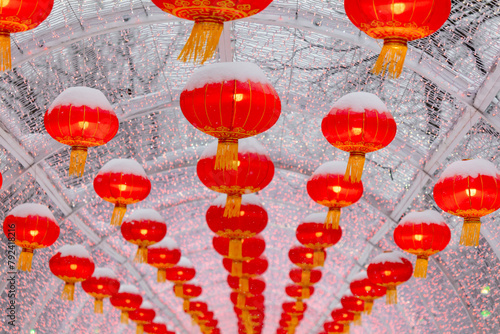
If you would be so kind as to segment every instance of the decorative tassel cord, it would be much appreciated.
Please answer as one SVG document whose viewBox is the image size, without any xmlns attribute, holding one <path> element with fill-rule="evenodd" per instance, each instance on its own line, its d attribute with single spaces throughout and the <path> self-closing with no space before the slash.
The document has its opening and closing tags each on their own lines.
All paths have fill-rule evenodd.
<svg viewBox="0 0 500 334">
<path fill-rule="evenodd" d="M 183 284 L 175 284 L 174 287 L 175 296 L 179 298 L 183 298 L 184 297 L 183 290 Z"/>
<path fill-rule="evenodd" d="M 249 292 L 249 282 L 248 278 L 244 277 L 241 277 L 239 281 L 239 290 L 244 293 L 247 292 Z"/>
<path fill-rule="evenodd" d="M 112 214 L 111 223 L 112 226 L 119 226 L 121 225 L 125 214 L 127 209 L 126 205 L 121 205 L 123 204 L 116 203 Z"/>
<path fill-rule="evenodd" d="M 241 195 L 227 195 L 226 203 L 225 208 L 223 215 L 223 217 L 231 218 L 240 216 L 241 207 L 241 203 L 242 199 Z"/>
<path fill-rule="evenodd" d="M 74 299 L 74 295 L 75 287 L 74 283 L 70 282 L 66 282 L 63 289 L 62 296 L 61 294 L 61 299 L 66 300 L 73 301 Z"/>
<path fill-rule="evenodd" d="M 198 64 L 202 64 L 214 55 L 223 29 L 223 23 L 213 22 L 195 22 L 194 26 L 188 39 L 178 58 L 179 61 L 185 62 L 192 61 Z"/>
<path fill-rule="evenodd" d="M 136 263 L 147 263 L 148 250 L 147 247 L 143 246 L 139 246 L 135 256 L 134 261 Z"/>
<path fill-rule="evenodd" d="M 128 324 L 129 322 L 129 315 L 128 311 L 122 310 L 120 319 L 122 320 L 120 322 L 123 324 Z"/>
<path fill-rule="evenodd" d="M 189 299 L 185 298 L 187 299 L 184 299 L 183 304 L 183 309 L 185 313 L 188 313 L 190 309 L 190 303 Z"/>
<path fill-rule="evenodd" d="M 233 260 L 232 263 L 231 274 L 232 276 L 241 277 L 242 275 L 242 262 Z"/>
<path fill-rule="evenodd" d="M 242 260 L 242 240 L 240 239 L 230 239 L 229 244 L 228 258 L 234 260 Z"/>
<path fill-rule="evenodd" d="M 22 252 L 21 253 L 18 261 L 17 268 L 18 270 L 27 271 L 31 271 L 31 268 L 33 256 L 33 249 L 26 248 L 22 248 Z"/>
<path fill-rule="evenodd" d="M 302 270 L 301 275 L 301 284 L 303 285 L 310 284 L 310 276 L 311 272 L 308 270 Z"/>
<path fill-rule="evenodd" d="M 465 217 L 460 240 L 460 245 L 467 246 L 479 246 L 480 231 L 481 223 L 479 217 Z"/>
<path fill-rule="evenodd" d="M 310 288 L 308 287 L 302 287 L 302 291 L 301 296 L 302 299 L 307 299 L 311 297 L 310 292 Z"/>
<path fill-rule="evenodd" d="M 384 40 L 384 45 L 371 73 L 384 76 L 388 73 L 390 78 L 396 79 L 401 75 L 407 50 L 407 40 L 402 38 L 388 38 Z"/>
<path fill-rule="evenodd" d="M 240 293 L 237 296 L 237 308 L 242 309 L 244 306 L 245 308 L 246 296 L 244 294 Z"/>
<path fill-rule="evenodd" d="M 340 208 L 329 208 L 325 222 L 325 228 L 327 229 L 331 228 L 334 229 L 338 229 L 339 227 L 340 216 L 341 214 Z"/>
<path fill-rule="evenodd" d="M 144 334 L 144 325 L 142 324 L 137 324 L 136 333 L 137 334 Z"/>
<path fill-rule="evenodd" d="M 365 154 L 360 152 L 351 152 L 348 161 L 346 171 L 344 177 L 344 181 L 353 183 L 357 183 L 361 181 L 363 171 L 365 162 Z"/>
<path fill-rule="evenodd" d="M 11 59 L 11 46 L 10 35 L 11 34 L 7 33 L 0 32 L 0 72 L 11 70 L 12 66 Z"/>
<path fill-rule="evenodd" d="M 361 326 L 362 324 L 361 318 L 361 314 L 359 313 L 355 313 L 354 318 L 353 324 L 356 326 Z"/>
<path fill-rule="evenodd" d="M 426 278 L 426 276 L 428 268 L 428 256 L 417 256 L 417 259 L 414 272 L 414 277 L 419 278 Z"/>
<path fill-rule="evenodd" d="M 83 176 L 86 161 L 87 155 L 87 147 L 77 146 L 73 146 L 71 150 L 69 170 L 69 175 L 79 177 Z"/>
<path fill-rule="evenodd" d="M 397 303 L 397 291 L 396 287 L 387 287 L 386 300 L 386 305 L 398 304 Z"/>
<path fill-rule="evenodd" d="M 98 314 L 102 314 L 103 312 L 103 300 L 101 299 L 97 299 L 96 297 L 94 305 L 94 313 Z"/>
<path fill-rule="evenodd" d="M 216 156 L 215 161 L 215 170 L 238 170 L 238 141 L 236 140 L 231 141 L 227 140 L 219 140 L 218 143 Z"/>
<path fill-rule="evenodd" d="M 371 300 L 365 300 L 364 307 L 365 307 L 364 312 L 365 314 L 370 315 L 372 311 L 374 302 Z"/>
<path fill-rule="evenodd" d="M 298 311 L 303 311 L 304 307 L 304 305 L 302 301 L 298 300 L 295 304 L 297 312 Z"/>
<path fill-rule="evenodd" d="M 321 248 L 320 250 L 316 250 L 314 251 L 313 260 L 313 265 L 316 267 L 320 266 L 324 266 L 325 256 L 325 254 L 323 250 Z"/>
<path fill-rule="evenodd" d="M 165 283 L 166 281 L 166 269 L 164 268 L 158 268 L 157 275 L 157 282 L 160 283 Z"/>
</svg>

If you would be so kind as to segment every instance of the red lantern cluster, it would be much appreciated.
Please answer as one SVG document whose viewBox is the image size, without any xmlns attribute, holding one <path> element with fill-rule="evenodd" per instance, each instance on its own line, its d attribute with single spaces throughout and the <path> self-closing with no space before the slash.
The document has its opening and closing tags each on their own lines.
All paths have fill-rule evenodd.
<svg viewBox="0 0 500 334">
<path fill-rule="evenodd" d="M 129 312 L 134 311 L 140 307 L 143 301 L 143 299 L 139 291 L 135 286 L 131 285 L 121 285 L 117 293 L 111 296 L 110 301 L 113 306 L 121 311 L 121 323 L 128 324 Z"/>
<path fill-rule="evenodd" d="M 117 278 L 115 273 L 111 269 L 105 268 L 96 268 L 93 273 L 91 277 L 82 282 L 82 286 L 83 290 L 91 296 L 95 298 L 94 309 L 94 313 L 103 313 L 103 298 L 109 298 L 119 292 L 120 284 Z"/>
<path fill-rule="evenodd" d="M 355 275 L 352 280 L 350 284 L 350 289 L 353 295 L 358 298 L 364 301 L 364 312 L 369 315 L 371 313 L 373 306 L 375 300 L 382 297 L 386 294 L 386 287 L 378 285 L 371 281 L 368 277 L 367 272 L 363 271 Z"/>
<path fill-rule="evenodd" d="M 176 265 L 180 260 L 181 256 L 181 252 L 176 242 L 172 238 L 168 237 L 164 237 L 161 241 L 151 246 L 149 246 L 147 256 L 148 258 L 147 263 L 154 267 L 158 269 L 157 281 L 161 283 L 166 282 L 166 269 L 170 268 Z"/>
</svg>

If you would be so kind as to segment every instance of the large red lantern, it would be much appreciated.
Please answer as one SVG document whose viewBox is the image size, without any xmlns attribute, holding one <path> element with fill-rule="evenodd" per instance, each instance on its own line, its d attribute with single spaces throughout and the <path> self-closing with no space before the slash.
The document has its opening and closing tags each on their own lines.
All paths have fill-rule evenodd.
<svg viewBox="0 0 500 334">
<path fill-rule="evenodd" d="M 242 276 L 242 261 L 250 260 L 258 257 L 264 252 L 265 248 L 265 241 L 261 235 L 257 235 L 251 238 L 243 239 L 242 242 L 241 253 L 236 253 L 229 254 L 231 245 L 230 239 L 223 237 L 217 236 L 213 238 L 213 245 L 215 250 L 221 255 L 232 260 L 232 267 L 231 274 L 235 276 Z"/>
<path fill-rule="evenodd" d="M 147 263 L 148 255 L 148 247 L 162 240 L 165 236 L 167 232 L 167 226 L 165 221 L 158 212 L 152 209 L 140 209 L 134 211 L 131 215 L 124 220 L 121 226 L 121 232 L 124 238 L 128 241 L 139 246 L 135 257 L 134 261 L 140 263 Z"/>
<path fill-rule="evenodd" d="M 44 117 L 44 124 L 47 131 L 51 137 L 62 144 L 71 146 L 71 155 L 70 160 L 69 175 L 74 176 L 83 176 L 88 147 L 102 146 L 113 139 L 119 128 L 119 121 L 109 102 L 102 92 L 96 89 L 85 87 L 72 87 L 63 91 L 54 101 L 48 109 Z"/>
<path fill-rule="evenodd" d="M 352 293 L 348 292 L 350 293 L 344 295 L 341 299 L 341 303 L 344 309 L 354 314 L 354 323 L 357 325 L 361 325 L 361 315 L 365 310 L 365 301 L 355 296 Z"/>
<path fill-rule="evenodd" d="M 179 261 L 181 257 L 181 252 L 176 242 L 171 238 L 166 236 L 159 242 L 153 245 L 148 247 L 148 254 L 147 252 L 148 259 L 147 263 L 154 267 L 158 269 L 157 276 L 157 282 L 166 282 L 166 269 L 170 268 L 176 265 Z"/>
<path fill-rule="evenodd" d="M 344 2 L 345 11 L 350 21 L 358 28 L 372 38 L 384 40 L 384 45 L 373 69 L 373 73 L 385 75 L 387 71 L 392 78 L 397 78 L 401 74 L 407 50 L 407 42 L 426 37 L 437 31 L 446 21 L 450 15 L 451 5 L 451 0 L 438 1 L 426 0 L 417 2 L 408 0 L 398 0 L 398 2 L 387 0 L 352 0 Z"/>
<path fill-rule="evenodd" d="M 96 192 L 102 199 L 115 205 L 111 221 L 111 225 L 120 225 L 126 212 L 127 205 L 136 203 L 142 201 L 149 195 L 151 188 L 151 184 L 143 168 L 137 161 L 130 159 L 112 159 L 102 167 L 95 178 L 93 184 Z"/>
<path fill-rule="evenodd" d="M 367 269 L 368 278 L 374 283 L 383 286 L 387 288 L 386 295 L 386 304 L 397 304 L 397 286 L 407 281 L 411 278 L 413 271 L 413 267 L 410 261 L 405 258 L 401 252 L 392 252 L 388 251 L 378 255 L 371 261 Z"/>
<path fill-rule="evenodd" d="M 28 1 L 8 0 L 2 0 L 0 3 L 0 72 L 12 69 L 11 56 L 10 34 L 27 31 L 35 28 L 49 16 L 53 6 L 53 0 Z"/>
<path fill-rule="evenodd" d="M 201 287 L 195 284 L 190 284 L 186 283 L 181 285 L 181 288 L 176 288 L 175 284 L 173 288 L 175 295 L 176 293 L 176 297 L 182 298 L 184 300 L 183 307 L 184 312 L 188 313 L 189 311 L 189 307 L 190 299 L 192 299 L 200 296 L 202 292 L 203 291 Z"/>
<path fill-rule="evenodd" d="M 152 334 L 165 334 L 169 333 L 169 332 L 167 328 L 167 324 L 165 320 L 161 317 L 160 316 L 156 316 L 153 320 L 153 321 L 147 324 L 144 324 L 143 328 L 145 333 Z"/>
<path fill-rule="evenodd" d="M 242 261 L 242 274 L 240 278 L 240 292 L 249 292 L 249 278 L 250 278 L 262 275 L 268 268 L 268 262 L 266 257 L 263 255 L 259 257 L 251 260 Z M 224 268 L 230 273 L 232 272 L 232 263 L 233 261 L 227 258 L 223 258 L 223 264 Z"/>
<path fill-rule="evenodd" d="M 347 164 L 341 161 L 331 161 L 323 164 L 317 168 L 307 183 L 307 192 L 312 199 L 319 204 L 325 206 L 329 209 L 325 222 L 325 228 L 339 229 L 339 224 L 341 208 L 354 204 L 362 197 L 363 191 L 363 187 L 362 182 L 352 182 L 344 180 Z"/>
<path fill-rule="evenodd" d="M 95 268 L 95 269 L 91 277 L 82 282 L 82 286 L 83 290 L 91 296 L 95 298 L 94 309 L 94 313 L 103 313 L 103 298 L 109 298 L 114 294 L 118 293 L 120 287 L 120 283 L 117 278 L 116 274 L 109 268 Z"/>
<path fill-rule="evenodd" d="M 500 208 L 500 175 L 497 169 L 491 162 L 481 159 L 473 159 L 475 160 L 458 161 L 451 164 L 444 170 L 434 188 L 433 192 L 436 203 L 440 208 L 449 213 L 464 218 L 464 223 L 460 243 L 461 245 L 470 246 L 479 246 L 480 227 L 481 225 L 480 218 L 493 212 Z"/>
<path fill-rule="evenodd" d="M 376 284 L 369 279 L 367 273 L 364 271 L 355 275 L 352 280 L 350 284 L 350 289 L 353 295 L 364 301 L 364 310 L 366 314 L 370 315 L 373 307 L 374 300 L 383 297 L 386 293 L 386 287 Z"/>
<path fill-rule="evenodd" d="M 400 248 L 411 254 L 417 255 L 417 259 L 414 274 L 415 277 L 426 277 L 429 256 L 441 251 L 445 249 L 451 238 L 451 231 L 442 217 L 438 212 L 431 210 L 427 210 L 422 212 L 413 212 L 406 215 L 400 222 L 394 231 L 394 241 Z"/>
<path fill-rule="evenodd" d="M 129 318 L 137 324 L 136 330 L 136 334 L 144 334 L 144 325 L 151 323 L 155 319 L 156 314 L 151 303 L 147 301 L 143 301 L 140 307 L 133 311 L 129 312 Z"/>
<path fill-rule="evenodd" d="M 56 220 L 52 213 L 46 206 L 38 204 L 26 203 L 18 206 L 9 212 L 3 223 L 3 231 L 8 240 L 14 243 L 18 246 L 23 247 L 17 265 L 17 270 L 31 271 L 31 267 L 34 250 L 49 247 L 56 241 L 60 233 L 60 229 Z"/>
<path fill-rule="evenodd" d="M 290 270 L 289 275 L 290 278 L 293 282 L 302 286 L 307 286 L 315 284 L 321 280 L 322 274 L 320 270 L 312 269 L 308 269 L 296 268 Z"/>
<path fill-rule="evenodd" d="M 111 296 L 110 302 L 113 306 L 121 311 L 121 323 L 128 324 L 129 312 L 133 311 L 137 309 L 142 305 L 143 299 L 139 291 L 135 286 L 126 284 L 125 285 L 121 285 L 117 293 Z"/>
<path fill-rule="evenodd" d="M 90 254 L 82 245 L 74 244 L 76 245 L 65 245 L 59 249 L 55 255 L 49 260 L 49 268 L 53 274 L 65 282 L 65 285 L 61 297 L 63 299 L 73 301 L 74 295 L 75 283 L 83 281 L 91 277 L 95 269 L 94 263 Z"/>
<path fill-rule="evenodd" d="M 196 270 L 192 264 L 187 258 L 182 256 L 179 262 L 174 266 L 170 268 L 166 269 L 166 279 L 174 283 L 174 291 L 176 295 L 180 298 L 182 298 L 183 290 L 182 285 L 187 282 L 193 279 L 196 274 Z"/>
<path fill-rule="evenodd" d="M 374 94 L 362 92 L 356 92 L 345 95 L 335 103 L 330 111 L 324 118 L 322 122 L 322 130 L 323 134 L 329 143 L 339 149 L 350 153 L 344 180 L 358 183 L 361 179 L 365 161 L 365 154 L 379 150 L 389 145 L 396 136 L 397 126 L 394 119 L 384 103 Z"/>
</svg>

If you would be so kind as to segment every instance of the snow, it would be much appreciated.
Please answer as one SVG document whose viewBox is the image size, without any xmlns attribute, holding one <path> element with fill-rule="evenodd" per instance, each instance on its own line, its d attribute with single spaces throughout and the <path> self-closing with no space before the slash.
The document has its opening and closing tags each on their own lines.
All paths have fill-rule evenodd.
<svg viewBox="0 0 500 334">
<path fill-rule="evenodd" d="M 433 210 L 428 210 L 420 212 L 412 212 L 403 217 L 398 225 L 404 226 L 402 225 L 411 225 L 415 223 L 437 224 L 442 226 L 446 225 L 445 221 L 439 213 Z"/>
<path fill-rule="evenodd" d="M 71 105 L 77 107 L 86 106 L 95 109 L 97 108 L 107 110 L 113 110 L 112 106 L 104 94 L 100 91 L 96 89 L 87 87 L 77 86 L 68 88 L 61 93 L 56 98 L 50 106 L 48 110 L 49 113 L 55 108 L 59 106 L 67 106 Z"/>
<path fill-rule="evenodd" d="M 166 236 L 161 240 L 161 241 L 148 247 L 149 249 L 160 248 L 165 248 L 170 250 L 179 249 L 178 245 L 175 241 L 175 240 L 170 237 Z"/>
<path fill-rule="evenodd" d="M 319 213 L 314 213 L 307 216 L 302 222 L 307 223 L 321 223 L 321 224 L 325 222 L 327 216 L 327 212 L 323 212 Z"/>
<path fill-rule="evenodd" d="M 136 160 L 130 159 L 112 159 L 105 164 L 100 170 L 97 175 L 100 175 L 106 173 L 116 173 L 131 174 L 141 176 L 147 179 L 147 174 L 143 168 Z"/>
<path fill-rule="evenodd" d="M 244 82 L 249 80 L 256 83 L 270 84 L 266 76 L 260 67 L 253 63 L 245 62 L 222 62 L 218 63 L 207 65 L 200 68 L 192 74 L 183 90 L 190 91 L 205 86 L 206 84 L 219 83 L 226 81 L 235 80 Z"/>
<path fill-rule="evenodd" d="M 47 206 L 39 204 L 33 203 L 25 203 L 17 206 L 7 214 L 10 215 L 22 218 L 28 217 L 29 215 L 42 217 L 47 218 L 57 223 L 55 218 L 51 211 L 49 210 Z"/>
<path fill-rule="evenodd" d="M 238 153 L 242 153 L 246 152 L 251 153 L 263 155 L 269 157 L 268 153 L 266 148 L 254 138 L 249 137 L 242 139 L 238 140 Z M 214 141 L 208 145 L 202 153 L 200 158 L 206 158 L 215 156 L 217 152 L 218 141 Z"/>
<path fill-rule="evenodd" d="M 140 294 L 140 292 L 138 288 L 136 286 L 128 284 L 125 284 L 120 286 L 118 293 L 125 293 L 136 294 Z"/>
<path fill-rule="evenodd" d="M 361 271 L 352 277 L 351 282 L 354 281 L 359 281 L 363 280 L 368 279 L 367 272 L 365 271 Z"/>
<path fill-rule="evenodd" d="M 166 225 L 166 223 L 164 219 L 156 210 L 152 209 L 138 209 L 134 211 L 128 217 L 124 219 L 124 222 L 138 221 L 147 220 L 159 223 L 162 223 Z"/>
<path fill-rule="evenodd" d="M 263 207 L 259 197 L 253 194 L 247 194 L 242 196 L 242 200 L 241 204 L 244 205 L 254 205 L 258 206 Z M 227 195 L 224 194 L 219 196 L 213 201 L 211 205 L 214 206 L 221 207 L 225 207 L 227 198 Z"/>
<path fill-rule="evenodd" d="M 92 276 L 92 277 L 97 278 L 110 278 L 117 279 L 117 276 L 114 271 L 108 268 L 100 267 L 96 267 Z"/>
<path fill-rule="evenodd" d="M 79 244 L 76 244 L 72 245 L 64 245 L 56 251 L 60 253 L 62 257 L 71 256 L 82 258 L 85 258 L 92 259 L 91 255 L 90 254 L 84 246 Z"/>
<path fill-rule="evenodd" d="M 369 263 L 373 264 L 384 263 L 388 262 L 397 263 L 403 263 L 403 262 L 402 258 L 406 258 L 405 257 L 401 252 L 397 251 L 392 251 L 390 252 L 386 252 L 378 255 Z"/>
<path fill-rule="evenodd" d="M 366 109 L 371 110 L 375 110 L 379 112 L 389 112 L 386 106 L 380 98 L 373 94 L 364 92 L 354 92 L 343 96 L 339 100 L 335 102 L 332 108 L 341 109 L 349 109 L 353 112 L 363 113 Z"/>
<path fill-rule="evenodd" d="M 350 291 L 346 291 L 343 296 L 344 297 L 352 297 L 354 296 L 352 292 Z"/>
<path fill-rule="evenodd" d="M 168 325 L 167 324 L 167 323 L 165 319 L 160 316 L 156 316 L 153 321 L 153 323 L 160 324 Z"/>
<path fill-rule="evenodd" d="M 440 181 L 445 178 L 457 176 L 477 178 L 479 174 L 487 176 L 498 177 L 499 172 L 493 163 L 483 159 L 471 159 L 473 160 L 458 161 L 451 163 L 442 173 L 440 177 Z"/>
<path fill-rule="evenodd" d="M 143 301 L 140 307 L 142 309 L 153 309 L 153 306 L 151 302 L 147 301 Z"/>
<path fill-rule="evenodd" d="M 195 268 L 194 267 L 190 260 L 183 256 L 181 256 L 180 261 L 174 266 L 176 267 L 193 268 Z"/>
<path fill-rule="evenodd" d="M 347 162 L 343 161 L 331 161 L 323 164 L 315 170 L 312 176 L 315 177 L 323 175 L 344 175 L 346 171 L 347 167 Z"/>
</svg>

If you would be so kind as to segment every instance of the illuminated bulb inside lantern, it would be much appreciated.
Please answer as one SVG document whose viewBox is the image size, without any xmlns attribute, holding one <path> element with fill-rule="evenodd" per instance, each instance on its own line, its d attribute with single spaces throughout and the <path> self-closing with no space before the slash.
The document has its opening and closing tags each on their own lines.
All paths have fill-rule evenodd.
<svg viewBox="0 0 500 334">
<path fill-rule="evenodd" d="M 164 254 L 160 254 L 160 258 L 165 259 L 166 257 L 166 255 Z"/>
<path fill-rule="evenodd" d="M 323 232 L 316 232 L 315 235 L 317 237 L 321 237 L 323 234 Z"/>
<path fill-rule="evenodd" d="M 465 191 L 466 193 L 469 197 L 474 196 L 476 195 L 477 191 L 476 189 L 472 188 L 470 189 L 466 189 Z"/>
<path fill-rule="evenodd" d="M 0 7 L 5 7 L 9 4 L 10 0 L 0 0 Z"/>
<path fill-rule="evenodd" d="M 418 241 L 421 241 L 423 239 L 423 235 L 419 234 L 415 234 L 417 235 L 414 235 L 414 239 Z"/>
<path fill-rule="evenodd" d="M 310 259 L 311 257 L 312 259 L 313 255 L 312 253 L 308 253 L 304 256 L 306 256 L 306 258 Z"/>
<path fill-rule="evenodd" d="M 70 267 L 70 269 L 75 270 L 77 269 L 77 264 L 71 264 Z"/>
<path fill-rule="evenodd" d="M 98 285 L 97 288 L 99 289 L 103 289 L 103 285 Z"/>
<path fill-rule="evenodd" d="M 183 271 L 178 271 L 177 274 L 179 275 L 183 275 Z"/>
<path fill-rule="evenodd" d="M 365 291 L 367 292 L 371 291 L 372 287 L 370 286 L 365 286 Z"/>
<path fill-rule="evenodd" d="M 384 270 L 384 274 L 387 276 L 390 276 L 392 272 L 390 270 L 386 270 L 385 272 Z"/>
<path fill-rule="evenodd" d="M 342 189 L 341 186 L 333 186 L 332 189 L 335 193 L 339 193 L 341 190 Z"/>
<path fill-rule="evenodd" d="M 38 236 L 39 231 L 37 230 L 30 230 L 30 236 L 31 234 L 34 238 L 37 234 Z"/>
<path fill-rule="evenodd" d="M 357 303 L 357 305 L 360 305 L 364 302 L 360 300 L 359 300 L 355 303 Z"/>
<path fill-rule="evenodd" d="M 89 124 L 90 123 L 85 121 L 82 121 L 78 122 L 78 123 L 80 127 L 81 128 L 85 130 L 87 127 L 88 129 Z"/>
<path fill-rule="evenodd" d="M 129 299 L 126 299 L 125 301 L 128 305 L 131 301 Z"/>
<path fill-rule="evenodd" d="M 142 235 L 146 235 L 148 232 L 148 230 L 146 229 L 141 229 L 140 232 Z"/>
<path fill-rule="evenodd" d="M 245 212 L 246 211 L 240 211 L 240 216 L 244 216 Z"/>
<path fill-rule="evenodd" d="M 140 312 L 140 315 L 141 317 L 145 315 L 144 314 L 143 312 Z"/>
<path fill-rule="evenodd" d="M 400 14 L 404 12 L 405 10 L 405 4 L 403 3 L 393 3 L 395 4 L 391 4 L 391 11 L 395 14 Z"/>
<path fill-rule="evenodd" d="M 189 293 L 191 292 L 191 289 L 189 289 L 185 290 Z"/>
<path fill-rule="evenodd" d="M 238 102 L 243 100 L 243 94 L 239 94 L 238 92 L 238 94 L 234 94 L 234 101 Z"/>
<path fill-rule="evenodd" d="M 119 184 L 121 185 L 118 185 L 119 190 L 121 191 L 125 191 L 127 189 L 127 185 L 123 184 Z"/>
<path fill-rule="evenodd" d="M 358 135 L 361 134 L 362 130 L 362 128 L 352 128 L 352 132 L 354 135 Z"/>
</svg>

